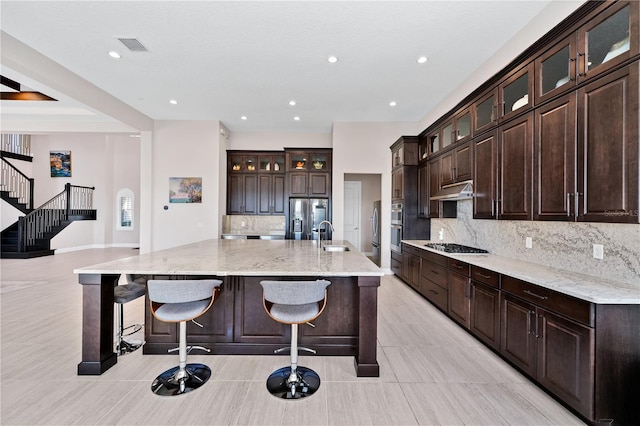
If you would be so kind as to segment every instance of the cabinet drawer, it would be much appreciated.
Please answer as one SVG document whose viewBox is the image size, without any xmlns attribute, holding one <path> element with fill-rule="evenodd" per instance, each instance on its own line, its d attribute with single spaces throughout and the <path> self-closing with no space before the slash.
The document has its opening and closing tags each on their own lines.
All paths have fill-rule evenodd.
<svg viewBox="0 0 640 426">
<path fill-rule="evenodd" d="M 476 266 L 471 266 L 471 277 L 475 280 L 487 284 L 496 288 L 499 288 L 500 284 L 500 274 L 496 272 Z"/>
<path fill-rule="evenodd" d="M 421 274 L 424 279 L 431 281 L 444 289 L 448 289 L 447 279 L 448 281 L 448 271 L 446 267 L 427 261 L 423 261 L 421 270 Z"/>
<path fill-rule="evenodd" d="M 448 291 L 442 287 L 438 285 L 423 276 L 421 279 L 421 286 L 420 291 L 422 295 L 441 309 L 447 313 L 448 307 Z"/>
<path fill-rule="evenodd" d="M 401 276 L 402 272 L 402 262 L 399 261 L 393 258 L 391 258 L 391 269 L 394 274 L 398 276 Z"/>
<path fill-rule="evenodd" d="M 431 252 L 427 250 L 421 250 L 421 256 L 422 258 L 434 263 L 447 267 L 448 265 L 448 258 L 444 256 Z"/>
<path fill-rule="evenodd" d="M 457 260 L 453 259 L 449 259 L 448 262 L 448 268 L 451 270 L 466 276 L 468 277 L 469 275 L 469 271 L 470 265 L 464 262 Z"/>
<path fill-rule="evenodd" d="M 539 286 L 507 276 L 502 276 L 502 289 L 520 298 L 552 311 L 594 328 L 594 304 Z"/>
</svg>

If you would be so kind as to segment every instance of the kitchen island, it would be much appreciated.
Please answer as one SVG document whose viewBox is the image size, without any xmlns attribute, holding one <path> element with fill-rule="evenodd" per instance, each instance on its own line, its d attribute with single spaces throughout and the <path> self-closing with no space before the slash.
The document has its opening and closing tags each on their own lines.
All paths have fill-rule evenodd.
<svg viewBox="0 0 640 426">
<path fill-rule="evenodd" d="M 356 372 L 359 377 L 379 377 L 379 368 L 376 357 L 377 311 L 377 291 L 383 271 L 347 242 L 339 241 L 323 242 L 323 245 L 347 247 L 348 251 L 328 251 L 318 248 L 318 241 L 274 240 L 208 240 L 192 244 L 76 269 L 83 292 L 82 360 L 78 366 L 78 375 L 100 375 L 117 362 L 113 341 L 113 317 L 114 313 L 113 290 L 122 275 L 131 275 L 144 279 L 195 279 L 216 278 L 223 281 L 222 292 L 212 308 L 198 320 L 204 327 L 188 324 L 188 342 L 209 347 L 211 354 L 273 354 L 273 350 L 287 345 L 290 340 L 290 327 L 271 320 L 264 311 L 262 304 L 262 289 L 259 283 L 262 279 L 329 279 L 332 283 L 328 290 L 326 310 L 314 322 L 315 327 L 300 327 L 300 345 L 313 347 L 319 355 L 354 356 Z M 157 321 L 145 307 L 145 343 L 143 348 L 144 354 L 166 354 L 168 349 L 178 346 L 177 325 Z"/>
</svg>

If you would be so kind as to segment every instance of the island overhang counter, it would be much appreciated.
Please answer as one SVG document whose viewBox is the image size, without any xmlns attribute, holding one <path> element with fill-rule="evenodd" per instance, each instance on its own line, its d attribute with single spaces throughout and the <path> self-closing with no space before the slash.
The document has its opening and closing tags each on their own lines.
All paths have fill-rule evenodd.
<svg viewBox="0 0 640 426">
<path fill-rule="evenodd" d="M 76 269 L 83 292 L 82 359 L 78 366 L 78 375 L 101 375 L 118 361 L 113 342 L 114 331 L 113 322 L 114 309 L 113 290 L 122 275 L 131 275 L 144 279 L 195 279 L 216 278 L 223 281 L 222 292 L 210 311 L 198 320 L 204 327 L 188 324 L 188 342 L 211 348 L 211 354 L 273 354 L 274 349 L 289 345 L 290 328 L 271 320 L 264 311 L 262 304 L 262 289 L 259 283 L 262 279 L 296 280 L 301 279 L 328 279 L 333 283 L 328 287 L 327 306 L 323 314 L 314 321 L 315 327 L 300 327 L 300 345 L 313 347 L 319 355 L 354 356 L 357 377 L 379 377 L 379 370 L 376 355 L 377 321 L 377 291 L 383 271 L 348 242 L 335 240 L 327 244 L 347 246 L 348 251 L 324 251 L 316 241 L 279 240 L 215 240 L 204 241 Z M 148 310 L 148 301 L 145 305 L 145 343 L 142 350 L 146 354 L 166 354 L 169 349 L 177 346 L 177 326 L 155 320 Z"/>
</svg>

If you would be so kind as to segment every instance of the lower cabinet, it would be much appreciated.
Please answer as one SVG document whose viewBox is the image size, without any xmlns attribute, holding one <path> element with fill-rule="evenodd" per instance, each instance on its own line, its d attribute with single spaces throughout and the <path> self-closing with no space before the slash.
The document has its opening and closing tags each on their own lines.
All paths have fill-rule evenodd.
<svg viewBox="0 0 640 426">
<path fill-rule="evenodd" d="M 423 296 L 445 312 L 448 312 L 448 280 L 447 259 L 444 257 L 431 252 L 423 251 L 422 256 L 420 287 L 420 292 Z"/>
<path fill-rule="evenodd" d="M 434 305 L 542 387 L 589 422 L 597 424 L 611 418 L 615 425 L 636 425 L 640 416 L 640 405 L 637 397 L 640 393 L 640 342 L 638 331 L 640 320 L 640 305 L 620 304 L 596 304 L 483 268 L 426 250 L 411 247 L 420 258 L 420 279 L 419 292 Z"/>
<path fill-rule="evenodd" d="M 403 245 L 403 258 L 402 277 L 405 282 L 418 291 L 420 291 L 421 263 L 421 258 L 419 253 L 419 249 L 414 248 Z"/>
<path fill-rule="evenodd" d="M 404 279 L 402 274 L 403 272 L 403 255 L 402 253 L 398 253 L 394 251 L 391 251 L 391 259 L 390 266 L 391 264 L 391 269 L 394 274 L 402 279 Z"/>
<path fill-rule="evenodd" d="M 560 294 L 508 277 L 503 277 L 502 312 L 502 332 L 501 353 L 504 357 L 530 376 L 547 389 L 587 418 L 593 418 L 593 403 L 594 379 L 592 362 L 594 355 L 594 328 L 579 322 L 583 317 L 582 312 L 591 310 L 590 303 L 576 300 Z M 566 306 L 573 303 L 577 308 L 576 317 L 559 315 L 534 302 L 515 297 L 509 291 L 540 299 L 547 306 L 557 305 Z"/>
</svg>

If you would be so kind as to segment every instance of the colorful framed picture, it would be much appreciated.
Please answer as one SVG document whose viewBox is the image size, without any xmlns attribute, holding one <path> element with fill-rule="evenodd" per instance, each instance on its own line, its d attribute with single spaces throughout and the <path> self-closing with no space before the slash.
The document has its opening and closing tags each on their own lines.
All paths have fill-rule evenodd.
<svg viewBox="0 0 640 426">
<path fill-rule="evenodd" d="M 202 203 L 202 177 L 171 177 L 169 184 L 169 203 Z"/>
<path fill-rule="evenodd" d="M 71 177 L 71 151 L 66 150 L 59 150 L 57 151 L 50 151 L 50 163 L 51 177 Z"/>
</svg>

